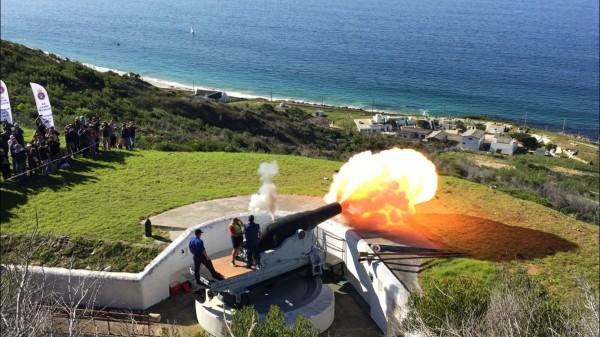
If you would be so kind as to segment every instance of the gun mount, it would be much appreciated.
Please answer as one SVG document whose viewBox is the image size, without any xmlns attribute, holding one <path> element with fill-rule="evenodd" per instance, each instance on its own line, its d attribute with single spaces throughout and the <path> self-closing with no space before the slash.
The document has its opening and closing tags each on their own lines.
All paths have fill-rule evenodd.
<svg viewBox="0 0 600 337">
<path fill-rule="evenodd" d="M 223 280 L 207 284 L 209 297 L 215 294 L 220 294 L 224 302 L 234 306 L 244 305 L 248 297 L 249 289 L 257 284 L 308 266 L 310 275 L 317 276 L 322 274 L 325 260 L 324 252 L 317 247 L 315 235 L 312 230 L 321 223 L 341 213 L 341 205 L 337 203 L 332 203 L 316 209 L 292 214 L 277 219 L 268 225 L 261 236 L 259 243 L 259 269 Z"/>
</svg>

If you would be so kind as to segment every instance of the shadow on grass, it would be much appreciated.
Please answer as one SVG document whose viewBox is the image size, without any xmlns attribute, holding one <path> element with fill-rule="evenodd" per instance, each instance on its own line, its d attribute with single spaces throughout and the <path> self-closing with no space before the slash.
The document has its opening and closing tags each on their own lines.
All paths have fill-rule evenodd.
<svg viewBox="0 0 600 337">
<path fill-rule="evenodd" d="M 95 170 L 103 168 L 113 168 L 107 163 L 114 163 L 121 164 L 125 163 L 127 157 L 137 155 L 133 152 L 115 151 L 102 153 L 93 160 L 87 160 L 83 161 L 78 158 L 72 159 L 70 162 L 71 167 L 67 169 L 62 169 L 50 175 L 45 176 L 39 175 L 35 175 L 24 177 L 20 180 L 6 182 L 6 181 L 0 183 L 0 223 L 6 223 L 14 214 L 10 211 L 20 205 L 26 204 L 29 196 L 34 195 L 42 190 L 47 189 L 54 191 L 68 189 L 74 186 L 84 183 L 97 181 L 97 178 L 92 174 Z"/>
<path fill-rule="evenodd" d="M 370 231 L 371 236 L 375 233 L 382 237 L 399 243 L 410 244 L 416 243 L 420 246 L 427 246 L 448 251 L 464 253 L 475 259 L 494 261 L 531 260 L 578 249 L 576 244 L 554 234 L 528 228 L 508 225 L 503 223 L 488 219 L 460 214 L 419 214 L 397 228 L 388 228 L 384 230 Z"/>
</svg>

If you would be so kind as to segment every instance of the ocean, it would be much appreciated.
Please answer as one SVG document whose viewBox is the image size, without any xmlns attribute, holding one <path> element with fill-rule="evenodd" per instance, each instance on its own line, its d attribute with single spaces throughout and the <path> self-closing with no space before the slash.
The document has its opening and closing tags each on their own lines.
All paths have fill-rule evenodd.
<svg viewBox="0 0 600 337">
<path fill-rule="evenodd" d="M 410 0 L 334 0 L 326 1 L 256 0 L 252 1 L 210 0 L 160 0 L 99 1 L 1 0 L 1 38 L 17 42 L 83 62 L 189 85 L 223 89 L 234 95 L 282 98 L 387 111 L 439 115 L 481 115 L 515 121 L 560 131 L 564 121 L 566 131 L 598 139 L 599 117 L 599 12 L 597 0 Z"/>
</svg>

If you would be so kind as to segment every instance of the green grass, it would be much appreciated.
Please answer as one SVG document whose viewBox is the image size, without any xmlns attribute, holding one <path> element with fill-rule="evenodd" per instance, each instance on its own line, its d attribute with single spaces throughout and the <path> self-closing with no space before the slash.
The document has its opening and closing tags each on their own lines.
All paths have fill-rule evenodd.
<svg viewBox="0 0 600 337">
<path fill-rule="evenodd" d="M 40 231 L 44 233 L 76 235 L 96 239 L 121 240 L 132 242 L 144 242 L 142 226 L 137 223 L 146 216 L 159 213 L 175 207 L 202 200 L 255 193 L 260 185 L 256 171 L 260 162 L 276 160 L 280 167 L 280 174 L 275 181 L 280 193 L 324 196 L 330 181 L 323 178 L 331 178 L 335 170 L 341 166 L 339 162 L 280 155 L 220 153 L 173 153 L 153 151 L 115 151 L 101 156 L 97 161 L 80 159 L 73 168 L 52 176 L 35 178 L 25 185 L 4 183 L 0 185 L 2 206 L 1 216 L 3 233 L 24 233 L 31 229 L 35 221 L 35 212 L 38 211 Z"/>
<path fill-rule="evenodd" d="M 459 274 L 467 277 L 472 276 L 486 280 L 493 276 L 497 267 L 516 268 L 523 268 L 555 298 L 560 300 L 572 298 L 582 280 L 588 282 L 598 295 L 599 291 L 599 263 L 600 259 L 598 226 L 586 223 L 531 201 L 517 199 L 503 192 L 459 178 L 444 176 L 440 182 L 437 195 L 433 201 L 417 206 L 417 212 L 436 212 L 452 214 L 461 214 L 491 220 L 507 226 L 504 230 L 492 234 L 498 237 L 491 237 L 485 233 L 474 233 L 474 241 L 490 244 L 492 248 L 502 248 L 503 243 L 510 244 L 511 227 L 520 227 L 560 237 L 575 245 L 576 249 L 543 255 L 530 259 L 519 259 L 501 262 L 464 258 L 438 262 L 420 275 L 422 286 L 432 288 L 438 281 L 454 277 Z M 531 241 L 531 250 L 537 249 L 535 242 Z M 454 226 L 460 227 L 461 223 Z"/>
<path fill-rule="evenodd" d="M 81 269 L 132 272 L 142 271 L 146 265 L 164 249 L 163 245 L 152 244 L 150 245 L 132 244 L 120 241 L 98 240 L 92 240 L 80 237 L 37 235 L 32 239 L 31 235 L 3 235 L 0 239 L 0 263 L 9 263 L 20 260 L 18 255 L 24 252 L 29 252 L 35 247 L 30 261 L 37 265 Z"/>
<path fill-rule="evenodd" d="M 131 152 L 118 151 L 102 154 L 98 160 L 78 159 L 72 168 L 51 176 L 32 178 L 22 186 L 14 183 L 1 183 L 1 232 L 13 237 L 31 230 L 37 209 L 41 235 L 60 236 L 67 235 L 77 242 L 82 237 L 93 245 L 99 240 L 106 240 L 106 251 L 111 252 L 114 241 L 125 242 L 127 247 L 116 247 L 123 252 L 134 252 L 137 245 L 151 246 L 155 240 L 143 238 L 143 228 L 138 222 L 148 215 L 157 214 L 172 208 L 199 201 L 254 193 L 260 185 L 256 171 L 261 162 L 277 160 L 281 172 L 275 181 L 280 193 L 321 196 L 327 191 L 333 174 L 341 166 L 340 162 L 279 155 L 231 153 L 198 153 L 139 150 Z M 519 266 L 527 268 L 533 277 L 558 298 L 573 294 L 580 278 L 586 280 L 598 290 L 599 275 L 598 226 L 588 224 L 533 202 L 514 198 L 507 194 L 483 185 L 448 176 L 441 178 L 438 193 L 433 201 L 417 206 L 417 212 L 459 214 L 486 219 L 502 224 L 505 228 L 522 227 L 560 237 L 575 245 L 575 249 L 530 259 L 501 262 L 472 259 L 461 259 L 439 262 L 422 274 L 421 278 L 424 285 L 434 285 L 436 280 L 452 278 L 456 275 L 486 280 L 498 266 Z M 120 260 L 125 256 L 134 260 L 128 268 L 135 269 L 150 261 L 152 254 L 138 252 L 136 257 L 117 254 Z M 70 255 L 56 252 L 39 258 L 49 264 L 58 263 Z M 508 239 L 497 232 L 498 237 L 487 238 L 487 244 L 500 245 Z M 84 255 L 86 263 L 93 266 L 95 262 L 86 251 L 76 253 Z M 107 261 L 110 266 L 120 267 L 118 263 Z"/>
</svg>

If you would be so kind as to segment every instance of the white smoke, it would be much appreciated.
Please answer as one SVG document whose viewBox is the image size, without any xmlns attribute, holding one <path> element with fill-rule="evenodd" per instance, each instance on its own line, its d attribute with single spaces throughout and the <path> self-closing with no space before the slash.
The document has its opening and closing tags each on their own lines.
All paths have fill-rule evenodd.
<svg viewBox="0 0 600 337">
<path fill-rule="evenodd" d="M 262 184 L 258 192 L 252 195 L 249 203 L 248 210 L 254 212 L 269 212 L 273 220 L 276 207 L 276 188 L 273 182 L 274 177 L 280 172 L 276 161 L 269 163 L 261 163 L 257 171 L 260 177 Z"/>
</svg>

